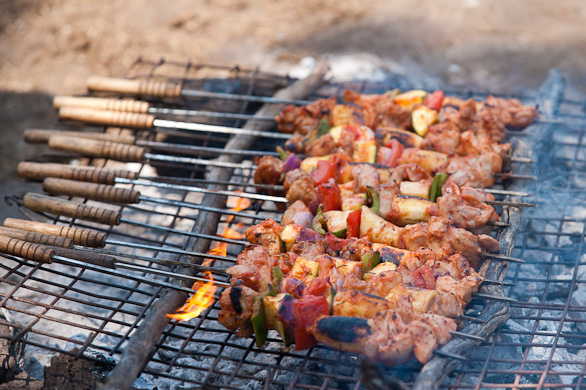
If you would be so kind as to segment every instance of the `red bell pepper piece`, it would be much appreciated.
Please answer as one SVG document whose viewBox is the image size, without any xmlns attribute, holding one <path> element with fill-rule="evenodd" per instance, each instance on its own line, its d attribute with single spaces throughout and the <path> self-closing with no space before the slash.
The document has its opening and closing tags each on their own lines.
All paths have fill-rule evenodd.
<svg viewBox="0 0 586 390">
<path fill-rule="evenodd" d="M 322 212 L 325 212 L 333 210 L 340 210 L 341 206 L 341 193 L 339 187 L 334 183 L 329 182 L 319 185 L 316 189 L 317 195 L 319 203 L 321 203 L 322 207 Z"/>
<path fill-rule="evenodd" d="M 310 333 L 310 329 L 319 318 L 329 315 L 329 304 L 324 296 L 305 295 L 293 302 L 294 326 L 295 350 L 302 350 L 310 348 L 316 345 L 317 342 L 313 335 Z"/>
<path fill-rule="evenodd" d="M 434 110 L 439 112 L 442 107 L 442 105 L 445 95 L 443 91 L 441 90 L 437 90 L 432 93 L 427 95 L 423 102 L 424 105 Z"/>
<path fill-rule="evenodd" d="M 318 161 L 316 169 L 312 173 L 312 177 L 316 186 L 329 182 L 330 178 L 335 180 L 336 174 L 335 168 L 333 164 L 329 161 Z"/>
<path fill-rule="evenodd" d="M 360 230 L 361 212 L 361 209 L 355 210 L 350 213 L 347 217 L 347 227 L 346 238 L 350 238 L 354 237 L 358 239 Z"/>
</svg>

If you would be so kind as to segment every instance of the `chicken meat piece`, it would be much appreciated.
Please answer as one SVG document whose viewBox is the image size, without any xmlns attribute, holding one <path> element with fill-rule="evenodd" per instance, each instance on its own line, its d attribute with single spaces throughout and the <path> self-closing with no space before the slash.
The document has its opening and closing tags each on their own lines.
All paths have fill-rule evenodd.
<svg viewBox="0 0 586 390">
<path fill-rule="evenodd" d="M 460 303 L 458 299 L 454 294 L 450 293 L 439 293 L 438 295 L 431 304 L 428 311 L 430 313 L 442 316 L 449 318 L 456 318 L 460 317 L 463 313 L 463 308 Z"/>
<path fill-rule="evenodd" d="M 290 204 L 292 204 L 298 200 L 302 201 L 305 205 L 309 206 L 317 202 L 317 193 L 315 189 L 313 180 L 309 174 L 299 168 L 288 172 L 285 177 L 284 190 L 286 192 L 286 196 Z"/>
<path fill-rule="evenodd" d="M 456 254 L 444 259 L 437 259 L 434 254 L 433 257 L 428 257 L 428 260 L 423 263 L 432 269 L 437 277 L 442 276 L 449 275 L 455 279 L 460 280 L 465 277 L 471 275 L 479 276 L 470 265 L 467 259 L 460 254 Z"/>
<path fill-rule="evenodd" d="M 460 144 L 460 136 L 461 132 L 457 125 L 454 122 L 447 120 L 434 125 L 430 126 L 423 142 L 422 147 L 424 149 L 436 151 L 448 154 L 455 154 L 459 150 Z"/>
<path fill-rule="evenodd" d="M 500 119 L 505 126 L 511 129 L 522 129 L 530 125 L 534 121 L 537 114 L 537 108 L 523 105 L 518 99 L 509 99 L 497 98 L 493 96 L 487 96 L 483 109 L 489 112 Z"/>
<path fill-rule="evenodd" d="M 436 279 L 436 290 L 440 292 L 449 293 L 453 294 L 457 297 L 461 307 L 465 307 L 468 302 L 472 299 L 472 295 L 478 292 L 478 288 L 484 279 L 477 274 L 475 275 L 470 275 L 465 277 L 460 280 L 457 280 L 450 276 L 441 276 Z"/>
<path fill-rule="evenodd" d="M 306 135 L 318 126 L 321 119 L 323 118 L 328 120 L 328 124 L 331 124 L 329 119 L 331 111 L 337 103 L 335 97 L 331 97 L 327 99 L 320 99 L 307 105 L 298 107 L 292 105 L 286 106 L 283 110 L 275 119 L 279 131 L 285 133 L 293 133 L 302 135 Z"/>
<path fill-rule="evenodd" d="M 249 243 L 262 246 L 266 248 L 270 254 L 277 254 L 281 253 L 283 248 L 281 246 L 280 233 L 282 232 L 283 228 L 272 219 L 269 218 L 259 224 L 253 225 L 246 230 L 245 235 L 246 238 Z"/>
<path fill-rule="evenodd" d="M 261 291 L 272 283 L 272 273 L 273 267 L 277 265 L 277 261 L 273 258 L 266 247 L 257 245 L 247 246 L 247 248 L 237 256 L 237 264 L 225 270 L 232 275 L 232 285 L 237 280 L 242 280 L 244 285 L 257 291 Z M 250 274 L 251 268 L 256 274 L 254 278 Z"/>
<path fill-rule="evenodd" d="M 236 284 L 225 289 L 222 293 L 220 299 L 220 304 L 221 310 L 218 316 L 218 321 L 228 329 L 232 331 L 237 331 L 239 337 L 247 338 L 251 336 L 253 332 L 252 325 L 250 319 L 252 315 L 253 305 L 258 293 L 255 291 L 243 285 Z"/>
<path fill-rule="evenodd" d="M 283 161 L 277 157 L 271 156 L 262 156 L 264 157 L 254 159 L 257 166 L 254 176 L 254 182 L 257 184 L 266 184 L 275 185 L 280 183 L 280 179 L 283 172 Z"/>
<path fill-rule="evenodd" d="M 360 164 L 352 166 L 352 175 L 355 179 L 355 193 L 365 193 L 368 187 L 375 188 L 380 184 L 380 174 L 374 166 L 366 164 Z"/>
<path fill-rule="evenodd" d="M 423 181 L 424 180 L 428 180 L 432 178 L 429 172 L 419 165 L 415 163 L 409 163 L 400 165 L 393 169 L 390 178 L 390 182 L 400 183 L 404 181 L 415 182 Z"/>
<path fill-rule="evenodd" d="M 475 202 L 469 202 L 461 196 L 452 193 L 448 193 L 437 198 L 437 204 L 440 217 L 453 221 L 459 227 L 470 230 L 482 228 L 486 227 L 485 232 L 490 232 L 491 227 L 486 225 L 489 220 L 494 221 L 499 219 L 493 207 L 485 203 Z"/>
<path fill-rule="evenodd" d="M 388 107 L 393 104 L 392 97 L 390 93 L 379 95 L 363 95 L 351 90 L 345 90 L 343 97 L 345 101 L 352 103 L 361 108 L 363 119 L 364 117 L 364 124 L 370 128 L 373 129 L 379 125 L 381 114 L 387 111 Z"/>
<path fill-rule="evenodd" d="M 447 258 L 457 253 L 465 257 L 474 269 L 478 269 L 481 263 L 481 257 L 482 249 L 493 252 L 500 250 L 500 245 L 496 240 L 489 236 L 481 235 L 477 237 L 472 233 L 464 229 L 458 228 L 452 225 L 449 220 L 439 217 L 431 217 L 427 223 L 413 224 L 402 229 L 400 240 L 401 246 L 409 250 L 414 251 L 427 246 L 440 258 Z"/>
<path fill-rule="evenodd" d="M 447 182 L 448 184 L 454 184 L 460 186 L 481 187 L 483 188 L 492 186 L 496 180 L 494 175 L 501 172 L 503 163 L 502 158 L 499 154 L 492 152 L 486 152 L 478 155 L 462 156 L 456 156 L 451 158 L 437 170 L 446 173 L 450 175 Z"/>
<path fill-rule="evenodd" d="M 309 228 L 313 219 L 313 215 L 308 207 L 302 202 L 302 201 L 298 200 L 293 203 L 287 209 L 284 213 L 281 222 L 281 226 L 285 227 L 286 226 L 292 224 L 300 225 L 304 227 Z"/>
<path fill-rule="evenodd" d="M 331 256 L 340 257 L 351 260 L 357 261 L 361 261 L 362 257 L 367 254 L 373 252 L 373 245 L 365 236 L 359 239 L 355 238 L 343 239 L 339 238 L 332 234 L 327 234 L 325 238 L 326 248 L 326 253 Z"/>
<path fill-rule="evenodd" d="M 324 254 L 326 245 L 324 241 L 311 242 L 309 241 L 301 241 L 296 243 L 291 247 L 290 252 L 297 254 L 298 256 L 308 260 L 315 261 L 317 260 L 317 258 Z"/>
<path fill-rule="evenodd" d="M 337 148 L 336 142 L 331 134 L 327 133 L 309 144 L 305 148 L 305 153 L 309 156 L 323 156 L 331 154 L 335 152 Z"/>
</svg>

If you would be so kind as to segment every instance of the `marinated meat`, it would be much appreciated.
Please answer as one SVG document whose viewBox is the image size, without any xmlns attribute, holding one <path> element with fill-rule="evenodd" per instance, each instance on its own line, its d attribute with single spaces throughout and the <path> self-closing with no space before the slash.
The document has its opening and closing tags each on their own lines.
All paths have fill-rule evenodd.
<svg viewBox="0 0 586 390">
<path fill-rule="evenodd" d="M 459 227 L 470 230 L 485 227 L 489 220 L 499 219 L 493 207 L 485 203 L 475 202 L 467 202 L 465 198 L 452 193 L 448 193 L 438 198 L 437 203 L 440 217 L 451 220 Z M 490 231 L 490 225 L 487 230 Z"/>
<path fill-rule="evenodd" d="M 283 164 L 282 160 L 273 156 L 264 156 L 259 159 L 257 158 L 255 162 L 257 166 L 254 176 L 254 182 L 258 184 L 266 184 L 275 185 L 280 183 L 280 179 L 283 172 Z"/>
<path fill-rule="evenodd" d="M 497 117 L 510 129 L 522 129 L 530 125 L 534 121 L 537 114 L 537 110 L 535 107 L 525 106 L 519 101 L 516 99 L 509 99 L 497 98 L 493 96 L 487 96 L 483 109 L 488 111 L 493 115 Z"/>
<path fill-rule="evenodd" d="M 460 137 L 461 131 L 454 122 L 447 120 L 434 125 L 430 126 L 422 145 L 422 148 L 449 154 L 456 154 L 460 146 Z"/>
<path fill-rule="evenodd" d="M 286 197 L 290 204 L 292 204 L 299 200 L 308 206 L 313 203 L 317 202 L 317 194 L 315 189 L 313 180 L 310 175 L 309 175 L 299 168 L 288 172 L 285 179 L 284 188 L 286 192 Z"/>
<path fill-rule="evenodd" d="M 285 133 L 294 133 L 304 135 L 308 134 L 319 125 L 319 121 L 324 117 L 330 123 L 329 117 L 331 111 L 336 104 L 336 100 L 333 96 L 327 99 L 320 99 L 305 106 L 298 107 L 292 105 L 286 106 L 282 112 L 275 118 L 278 126 L 278 130 Z"/>
<path fill-rule="evenodd" d="M 300 225 L 304 227 L 309 228 L 313 219 L 313 215 L 308 207 L 301 200 L 297 200 L 291 204 L 284 213 L 281 222 L 281 226 L 286 226 L 292 224 Z"/>
<path fill-rule="evenodd" d="M 306 146 L 305 153 L 309 156 L 323 156 L 331 154 L 335 152 L 337 148 L 336 142 L 335 141 L 331 134 L 325 134 Z"/>
<path fill-rule="evenodd" d="M 366 192 L 368 187 L 376 188 L 380 183 L 380 174 L 374 166 L 365 164 L 360 164 L 352 166 L 352 175 L 355 179 L 355 192 L 362 193 Z"/>
<path fill-rule="evenodd" d="M 248 242 L 258 245 L 266 247 L 270 254 L 277 254 L 281 253 L 281 241 L 279 236 L 283 228 L 272 219 L 268 219 L 258 224 L 253 225 L 246 230 L 245 235 Z"/>
<path fill-rule="evenodd" d="M 391 182 L 400 183 L 403 181 L 417 182 L 419 181 L 431 179 L 430 173 L 419 165 L 415 163 L 409 163 L 400 165 L 393 169 L 390 180 Z"/>
</svg>

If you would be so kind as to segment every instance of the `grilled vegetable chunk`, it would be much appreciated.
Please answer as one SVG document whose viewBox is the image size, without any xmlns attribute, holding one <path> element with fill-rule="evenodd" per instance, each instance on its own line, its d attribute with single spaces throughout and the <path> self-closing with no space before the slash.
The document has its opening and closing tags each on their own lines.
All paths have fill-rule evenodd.
<svg viewBox="0 0 586 390">
<path fill-rule="evenodd" d="M 275 296 L 276 297 L 267 296 L 263 298 L 263 303 L 267 329 L 275 329 L 279 334 L 286 345 L 291 344 L 293 340 L 291 332 L 289 328 L 285 326 L 281 319 L 285 315 L 285 311 L 291 310 L 293 298 L 288 294 L 282 293 Z"/>
<path fill-rule="evenodd" d="M 372 243 L 381 243 L 397 247 L 399 246 L 399 237 L 401 232 L 400 228 L 391 223 L 386 221 L 382 218 L 373 213 L 371 209 L 363 205 L 362 208 L 360 230 L 360 237 L 367 236 Z"/>
<path fill-rule="evenodd" d="M 387 301 L 383 298 L 355 291 L 346 290 L 336 292 L 332 307 L 334 316 L 338 316 L 364 318 L 366 319 L 374 317 L 378 312 L 390 309 L 391 307 Z"/>
<path fill-rule="evenodd" d="M 334 348 L 358 354 L 363 352 L 367 339 L 371 334 L 371 328 L 366 319 L 337 316 L 323 318 L 316 323 L 313 334 L 317 341 Z"/>
</svg>

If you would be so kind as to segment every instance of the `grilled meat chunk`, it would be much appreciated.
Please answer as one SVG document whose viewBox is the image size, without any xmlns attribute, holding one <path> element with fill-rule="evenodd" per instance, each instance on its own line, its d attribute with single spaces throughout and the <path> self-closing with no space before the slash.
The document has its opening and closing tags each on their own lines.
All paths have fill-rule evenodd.
<svg viewBox="0 0 586 390">
<path fill-rule="evenodd" d="M 266 247 L 270 254 L 278 254 L 282 252 L 282 246 L 280 238 L 280 233 L 282 232 L 283 228 L 272 219 L 270 218 L 258 224 L 253 225 L 246 230 L 245 235 L 248 242 L 254 244 Z"/>
<path fill-rule="evenodd" d="M 293 105 L 287 105 L 284 109 L 275 119 L 280 132 L 304 135 L 309 133 L 318 126 L 321 119 L 326 119 L 330 125 L 330 114 L 336 103 L 335 96 L 330 98 L 317 100 L 307 105 L 298 107 Z"/>
<path fill-rule="evenodd" d="M 266 184 L 275 185 L 280 183 L 280 179 L 283 172 L 283 164 L 282 160 L 276 157 L 272 156 L 262 156 L 264 157 L 254 159 L 257 166 L 254 176 L 254 182 L 257 184 Z"/>
<path fill-rule="evenodd" d="M 286 175 L 284 185 L 284 189 L 286 192 L 287 199 L 291 205 L 298 200 L 302 201 L 304 204 L 308 206 L 317 202 L 317 193 L 315 189 L 313 180 L 310 175 L 301 169 L 296 169 L 288 172 Z"/>
<path fill-rule="evenodd" d="M 281 222 L 281 226 L 285 227 L 286 225 L 294 224 L 302 226 L 307 228 L 311 226 L 311 223 L 313 219 L 313 215 L 308 207 L 301 201 L 297 200 L 291 204 L 284 213 Z"/>
</svg>

